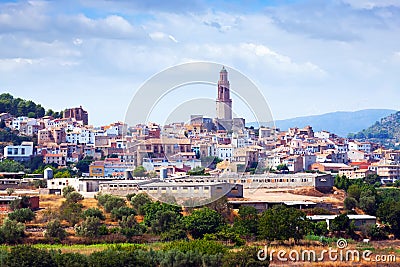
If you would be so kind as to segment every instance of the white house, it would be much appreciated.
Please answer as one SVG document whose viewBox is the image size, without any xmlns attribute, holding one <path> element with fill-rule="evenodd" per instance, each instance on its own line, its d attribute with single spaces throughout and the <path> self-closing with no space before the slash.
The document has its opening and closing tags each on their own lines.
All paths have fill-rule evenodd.
<svg viewBox="0 0 400 267">
<path fill-rule="evenodd" d="M 15 146 L 11 145 L 4 148 L 4 157 L 8 159 L 11 159 L 17 161 L 24 161 L 29 160 L 32 155 L 33 157 L 33 142 L 22 142 L 21 145 L 17 145 Z"/>
<path fill-rule="evenodd" d="M 230 161 L 233 155 L 234 148 L 232 144 L 226 145 L 222 144 L 218 144 L 216 147 L 217 157 L 224 160 L 228 160 Z"/>
</svg>

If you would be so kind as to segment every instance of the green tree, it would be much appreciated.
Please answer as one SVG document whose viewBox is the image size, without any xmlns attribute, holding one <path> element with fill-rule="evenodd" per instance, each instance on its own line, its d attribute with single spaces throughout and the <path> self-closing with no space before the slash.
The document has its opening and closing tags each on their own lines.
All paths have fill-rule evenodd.
<svg viewBox="0 0 400 267">
<path fill-rule="evenodd" d="M 151 198 L 146 194 L 145 193 L 141 193 L 136 195 L 132 198 L 131 199 L 131 205 L 138 215 L 144 215 L 144 212 L 143 207 L 147 204 L 152 202 Z"/>
<path fill-rule="evenodd" d="M 67 195 L 72 192 L 76 191 L 74 187 L 70 186 L 67 186 L 62 189 L 62 194 L 65 199 Z"/>
<path fill-rule="evenodd" d="M 137 222 L 134 215 L 131 215 L 127 216 L 123 216 L 122 218 L 119 222 L 119 226 L 121 227 L 120 232 L 128 238 L 134 236 L 143 234 L 145 232 L 146 228 L 145 226 L 138 223 Z"/>
<path fill-rule="evenodd" d="M 84 219 L 88 217 L 96 217 L 100 219 L 101 220 L 105 220 L 105 217 L 103 213 L 100 209 L 96 208 L 89 208 L 84 211 L 83 211 L 82 215 Z"/>
<path fill-rule="evenodd" d="M 83 206 L 81 203 L 77 203 L 65 201 L 61 204 L 60 209 L 60 219 L 62 219 L 68 221 L 72 226 L 78 223 L 80 220 L 82 216 L 82 210 Z"/>
<path fill-rule="evenodd" d="M 54 174 L 54 178 L 68 178 L 72 177 L 72 176 L 69 170 L 65 169 L 63 170 L 59 170 Z"/>
<path fill-rule="evenodd" d="M 374 215 L 375 215 L 377 208 L 377 202 L 376 198 L 377 194 L 375 188 L 372 186 L 367 185 L 362 188 L 362 191 L 360 195 L 359 206 L 362 210 L 369 214 Z"/>
<path fill-rule="evenodd" d="M 63 240 L 67 235 L 67 233 L 63 227 L 58 219 L 51 221 L 47 224 L 45 232 L 45 237 L 50 239 L 54 239 Z"/>
<path fill-rule="evenodd" d="M 88 237 L 92 238 L 97 237 L 100 235 L 100 229 L 101 223 L 99 218 L 95 217 L 86 217 L 86 218 L 81 224 L 81 225 L 75 227 L 75 230 L 78 236 Z"/>
<path fill-rule="evenodd" d="M 188 171 L 187 174 L 191 176 L 201 176 L 205 175 L 205 168 L 203 167 L 197 166 L 199 167 L 196 167 Z"/>
<path fill-rule="evenodd" d="M 65 197 L 67 202 L 69 202 L 78 203 L 78 202 L 83 200 L 84 198 L 81 194 L 75 191 L 68 193 Z"/>
<path fill-rule="evenodd" d="M 354 222 L 350 221 L 349 216 L 348 218 L 347 214 L 340 214 L 334 218 L 330 224 L 330 230 L 334 232 L 342 232 L 344 231 L 348 234 L 353 234 L 355 226 L 354 227 Z"/>
<path fill-rule="evenodd" d="M 387 223 L 390 227 L 391 232 L 394 234 L 396 238 L 400 238 L 400 203 L 396 201 L 386 201 L 388 202 L 381 203 L 377 211 L 377 216 L 381 219 L 383 223 Z"/>
<path fill-rule="evenodd" d="M 158 215 L 157 214 L 158 211 L 171 211 L 175 213 L 176 213 L 178 217 L 182 211 L 181 207 L 164 203 L 161 203 L 157 201 L 158 202 L 153 202 L 146 204 L 143 208 L 145 214 L 144 217 L 144 222 L 147 226 L 151 226 L 152 222 L 155 221 Z"/>
<path fill-rule="evenodd" d="M 18 222 L 24 223 L 30 221 L 32 221 L 35 217 L 36 216 L 34 212 L 29 208 L 20 208 L 22 209 L 18 209 L 8 214 L 8 216 L 10 220 L 14 220 Z"/>
<path fill-rule="evenodd" d="M 359 185 L 355 184 L 349 186 L 347 191 L 348 197 L 351 197 L 358 201 L 359 201 L 359 200 L 361 193 L 361 187 Z"/>
<path fill-rule="evenodd" d="M 31 207 L 30 197 L 28 196 L 23 196 L 20 198 L 18 198 L 10 202 L 10 206 L 11 210 L 15 211 L 15 210 L 23 208 L 27 208 Z"/>
<path fill-rule="evenodd" d="M 84 173 L 88 173 L 89 171 L 89 167 L 90 165 L 93 161 L 93 157 L 88 157 L 88 156 L 84 158 L 76 163 L 76 168 L 78 168 L 80 172 Z"/>
<path fill-rule="evenodd" d="M 112 218 L 119 220 L 122 219 L 123 216 L 136 215 L 136 213 L 134 209 L 126 206 L 121 206 L 123 207 L 115 208 L 111 211 Z"/>
<path fill-rule="evenodd" d="M 318 222 L 313 222 L 310 224 L 311 230 L 314 235 L 321 236 L 325 236 L 328 232 L 328 227 L 326 222 L 324 221 L 320 221 Z"/>
<path fill-rule="evenodd" d="M 183 222 L 185 227 L 194 238 L 202 238 L 205 234 L 209 234 L 216 233 L 224 224 L 223 220 L 220 214 L 215 211 L 208 208 L 204 208 L 195 210 L 192 214 L 183 218 Z"/>
<path fill-rule="evenodd" d="M 300 240 L 308 231 L 308 222 L 306 218 L 306 214 L 299 210 L 292 208 L 288 208 L 282 205 L 277 205 L 272 208 L 267 210 L 263 212 L 259 220 L 259 233 L 261 237 L 270 240 L 286 240 L 292 238 L 296 241 Z"/>
<path fill-rule="evenodd" d="M 15 246 L 11 248 L 10 252 L 5 260 L 5 266 L 14 267 L 19 267 L 23 266 L 28 267 L 55 267 L 57 266 L 54 260 L 51 256 L 50 252 L 44 249 L 39 249 L 31 246 L 23 245 L 18 245 L 20 246 Z"/>
<path fill-rule="evenodd" d="M 250 237 L 254 237 L 257 235 L 258 229 L 258 213 L 256 209 L 256 208 L 249 206 L 241 206 L 239 209 L 238 217 L 235 219 L 234 226 L 233 226 L 236 232 L 237 232 L 242 236 Z"/>
<path fill-rule="evenodd" d="M 106 212 L 110 212 L 114 209 L 118 209 L 118 208 L 126 206 L 126 204 L 125 200 L 119 197 L 117 197 L 113 196 L 106 201 L 104 205 L 104 208 Z"/>
<path fill-rule="evenodd" d="M 380 183 L 381 181 L 381 177 L 376 174 L 368 174 L 364 179 L 365 182 L 371 185 L 373 185 L 378 182 Z"/>
<path fill-rule="evenodd" d="M 285 164 L 280 164 L 277 166 L 277 170 L 280 171 L 288 171 L 289 170 L 287 165 Z"/>
<path fill-rule="evenodd" d="M 182 215 L 181 213 L 170 210 L 159 210 L 155 213 L 154 218 L 151 222 L 151 230 L 153 233 L 160 234 L 164 232 L 167 232 L 173 229 L 180 228 L 180 226 Z"/>
<path fill-rule="evenodd" d="M 344 208 L 347 210 L 352 210 L 357 207 L 357 200 L 355 198 L 351 197 L 347 197 L 344 201 Z"/>
<path fill-rule="evenodd" d="M 260 261 L 258 258 L 258 253 L 259 249 L 258 247 L 254 247 L 246 246 L 240 250 L 233 252 L 227 253 L 223 258 L 223 262 L 222 266 L 225 267 L 229 267 L 233 266 L 238 267 L 246 267 L 253 266 L 251 267 L 262 266 L 269 266 L 270 263 L 268 257 L 265 261 Z"/>
<path fill-rule="evenodd" d="M 17 172 L 24 171 L 25 167 L 20 163 L 12 160 L 6 159 L 0 162 L 0 172 Z"/>
<path fill-rule="evenodd" d="M 138 166 L 134 169 L 133 173 L 135 177 L 145 177 L 146 175 L 146 169 L 142 166 Z"/>
<path fill-rule="evenodd" d="M 58 267 L 88 267 L 88 256 L 78 253 L 63 253 L 59 252 L 61 253 L 54 253 L 52 256 Z"/>
<path fill-rule="evenodd" d="M 1 227 L 0 228 L 0 233 L 1 239 L 5 242 L 9 244 L 15 244 L 20 242 L 25 235 L 24 230 L 25 232 L 25 228 L 24 224 L 13 220 L 8 219 L 10 218 L 5 218 Z"/>
</svg>

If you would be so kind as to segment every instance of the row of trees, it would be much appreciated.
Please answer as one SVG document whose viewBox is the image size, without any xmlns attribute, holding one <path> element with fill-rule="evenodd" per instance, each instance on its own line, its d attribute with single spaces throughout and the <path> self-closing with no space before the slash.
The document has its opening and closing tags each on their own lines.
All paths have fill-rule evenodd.
<svg viewBox="0 0 400 267">
<path fill-rule="evenodd" d="M 32 118 L 40 118 L 46 115 L 52 116 L 56 118 L 60 118 L 63 116 L 63 112 L 55 112 L 49 109 L 46 113 L 44 108 L 40 104 L 36 104 L 36 103 L 30 100 L 26 100 L 19 98 L 14 98 L 11 94 L 7 93 L 2 93 L 0 96 L 0 113 L 9 113 L 12 115 L 17 117 L 22 116 L 26 116 Z"/>
<path fill-rule="evenodd" d="M 105 267 L 124 266 L 155 266 L 166 267 L 170 266 L 181 267 L 190 266 L 197 267 L 208 266 L 212 267 L 223 266 L 235 266 L 239 267 L 252 266 L 269 266 L 269 261 L 258 261 L 257 256 L 258 248 L 254 247 L 250 247 L 236 251 L 228 251 L 223 245 L 210 241 L 193 241 L 189 242 L 178 242 L 169 244 L 169 246 L 157 251 L 140 248 L 131 247 L 125 248 L 118 246 L 111 247 L 103 251 L 95 252 L 89 255 L 74 253 L 62 253 L 60 251 L 40 249 L 30 246 L 18 246 L 12 247 L 10 251 L 1 250 L 2 264 L 12 267 L 21 266 L 53 267 L 60 266 L 101 266 Z"/>
<path fill-rule="evenodd" d="M 193 210 L 186 210 L 190 213 L 186 216 L 182 216 L 183 210 L 179 206 L 153 201 L 146 194 L 128 195 L 129 207 L 124 198 L 106 194 L 97 195 L 98 204 L 100 208 L 91 208 L 84 210 L 80 202 L 83 198 L 69 186 L 63 189 L 63 194 L 66 199 L 61 206 L 59 219 L 67 221 L 70 225 L 75 227 L 76 234 L 83 237 L 97 238 L 103 235 L 114 234 L 120 234 L 129 239 L 147 233 L 159 236 L 162 241 L 185 240 L 189 238 L 224 241 L 228 244 L 243 245 L 246 240 L 283 240 L 294 239 L 295 242 L 301 239 L 307 234 L 324 235 L 328 234 L 326 222 L 314 223 L 308 220 L 304 212 L 296 209 L 278 205 L 260 214 L 254 207 L 240 207 L 238 215 L 233 220 L 229 219 L 231 212 L 227 206 L 226 200 L 217 201 L 206 207 Z M 338 235 L 349 234 L 349 224 L 339 224 L 331 229 Z M 113 220 L 118 222 L 118 227 L 108 227 L 103 223 L 106 217 L 102 210 Z M 64 236 L 55 231 L 55 235 L 49 234 L 49 237 L 59 238 Z M 137 221 L 137 215 L 143 218 L 142 223 Z M 59 225 L 57 221 L 51 223 Z"/>
<path fill-rule="evenodd" d="M 373 174 L 361 179 L 349 179 L 344 176 L 336 176 L 335 181 L 335 186 L 346 191 L 347 196 L 344 201 L 344 208 L 349 212 L 353 212 L 356 207 L 371 215 L 376 215 L 384 225 L 384 227 L 372 227 L 369 229 L 365 229 L 365 233 L 369 236 L 376 239 L 385 239 L 389 234 L 393 234 L 395 237 L 400 238 L 400 191 L 396 188 L 385 187 L 381 187 L 380 178 L 377 174 Z M 400 183 L 398 182 L 394 184 L 397 188 Z"/>
</svg>

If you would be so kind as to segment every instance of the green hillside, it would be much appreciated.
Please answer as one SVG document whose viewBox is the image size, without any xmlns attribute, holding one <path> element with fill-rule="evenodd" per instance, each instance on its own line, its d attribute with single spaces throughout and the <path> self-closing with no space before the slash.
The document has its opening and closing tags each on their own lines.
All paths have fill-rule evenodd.
<svg viewBox="0 0 400 267">
<path fill-rule="evenodd" d="M 23 116 L 34 118 L 40 118 L 46 115 L 52 116 L 56 118 L 62 118 L 62 112 L 55 112 L 50 109 L 46 112 L 44 108 L 40 104 L 36 104 L 36 103 L 32 101 L 14 97 L 8 93 L 2 93 L 0 96 L 0 113 L 8 113 L 16 117 Z"/>
<path fill-rule="evenodd" d="M 348 137 L 363 140 L 367 140 L 380 143 L 388 147 L 393 147 L 397 146 L 400 141 L 400 112 L 395 112 L 397 113 L 392 114 L 381 119 L 371 126 L 355 134 L 350 134 Z"/>
</svg>

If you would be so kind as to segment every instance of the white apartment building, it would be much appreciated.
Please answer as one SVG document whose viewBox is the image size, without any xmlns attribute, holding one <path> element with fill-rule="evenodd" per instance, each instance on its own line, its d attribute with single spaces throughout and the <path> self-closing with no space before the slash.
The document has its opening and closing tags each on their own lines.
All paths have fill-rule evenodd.
<svg viewBox="0 0 400 267">
<path fill-rule="evenodd" d="M 29 160 L 31 156 L 33 156 L 34 151 L 33 150 L 33 142 L 22 142 L 21 145 L 17 145 L 15 146 L 11 145 L 4 148 L 4 157 L 8 159 L 11 159 L 17 161 L 22 161 Z"/>
</svg>

